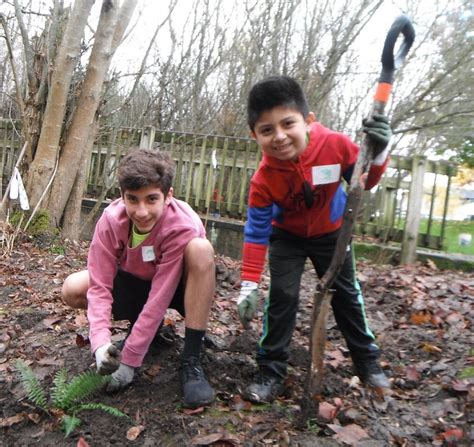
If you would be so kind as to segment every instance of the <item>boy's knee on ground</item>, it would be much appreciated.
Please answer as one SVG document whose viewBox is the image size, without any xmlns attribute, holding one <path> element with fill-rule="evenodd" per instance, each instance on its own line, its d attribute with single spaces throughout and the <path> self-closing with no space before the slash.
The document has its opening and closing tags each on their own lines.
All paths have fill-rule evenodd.
<svg viewBox="0 0 474 447">
<path fill-rule="evenodd" d="M 88 283 L 88 279 L 86 285 L 85 276 L 83 272 L 77 272 L 68 276 L 64 282 L 62 288 L 62 298 L 65 303 L 72 307 L 77 308 L 87 308 L 87 298 L 86 298 Z"/>
</svg>

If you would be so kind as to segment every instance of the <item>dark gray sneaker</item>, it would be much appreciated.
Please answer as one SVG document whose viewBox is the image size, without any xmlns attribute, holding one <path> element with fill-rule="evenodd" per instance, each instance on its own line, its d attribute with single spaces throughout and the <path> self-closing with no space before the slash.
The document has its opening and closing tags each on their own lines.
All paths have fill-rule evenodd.
<svg viewBox="0 0 474 447">
<path fill-rule="evenodd" d="M 363 383 L 373 388 L 386 389 L 390 389 L 391 385 L 383 371 L 379 365 L 376 360 L 366 360 L 368 361 L 354 363 L 355 372 L 359 377 Z"/>
<path fill-rule="evenodd" d="M 206 377 L 201 365 L 199 358 L 194 356 L 182 360 L 181 367 L 181 379 L 183 390 L 183 396 L 184 406 L 192 409 L 211 404 L 215 398 L 215 394 Z"/>
<path fill-rule="evenodd" d="M 243 394 L 244 398 L 254 403 L 272 403 L 284 390 L 284 382 L 283 378 L 264 370 L 259 370 L 255 376 L 253 382 L 248 385 Z"/>
</svg>

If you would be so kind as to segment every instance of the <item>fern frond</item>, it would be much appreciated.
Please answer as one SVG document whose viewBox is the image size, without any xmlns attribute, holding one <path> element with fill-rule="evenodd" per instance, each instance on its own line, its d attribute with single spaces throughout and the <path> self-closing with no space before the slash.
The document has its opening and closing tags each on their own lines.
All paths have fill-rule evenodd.
<svg viewBox="0 0 474 447">
<path fill-rule="evenodd" d="M 65 415 L 63 415 L 61 423 L 61 427 L 65 434 L 65 437 L 68 437 L 74 429 L 80 425 L 81 421 L 80 419 L 75 416 Z"/>
<path fill-rule="evenodd" d="M 37 406 L 45 411 L 48 411 L 48 405 L 47 398 L 46 394 L 41 385 L 38 379 L 34 374 L 31 368 L 19 359 L 16 363 L 16 367 L 20 374 L 20 380 L 23 387 L 27 393 L 27 398 Z"/>
<path fill-rule="evenodd" d="M 59 408 L 57 404 L 61 401 L 66 385 L 68 377 L 68 373 L 66 369 L 63 368 L 57 372 L 54 377 L 52 386 L 50 392 L 52 400 L 52 403 L 55 408 Z"/>
<path fill-rule="evenodd" d="M 72 379 L 72 381 L 64 385 L 61 395 L 57 402 L 55 402 L 55 407 L 61 409 L 67 413 L 70 408 L 80 403 L 96 391 L 103 387 L 110 379 L 108 376 L 102 376 L 94 372 L 90 371 L 81 374 Z"/>
<path fill-rule="evenodd" d="M 101 410 L 106 412 L 114 416 L 119 417 L 129 417 L 126 414 L 114 407 L 109 406 L 101 403 L 84 403 L 86 404 L 81 404 L 76 407 L 73 408 L 74 413 L 77 413 L 84 410 Z"/>
</svg>

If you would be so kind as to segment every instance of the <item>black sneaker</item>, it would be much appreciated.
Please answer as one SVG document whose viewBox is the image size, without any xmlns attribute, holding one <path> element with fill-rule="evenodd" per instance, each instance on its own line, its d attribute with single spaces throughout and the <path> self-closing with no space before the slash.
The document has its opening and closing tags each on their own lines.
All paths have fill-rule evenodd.
<svg viewBox="0 0 474 447">
<path fill-rule="evenodd" d="M 254 403 L 272 403 L 284 390 L 284 384 L 282 378 L 265 370 L 259 370 L 255 376 L 253 382 L 248 385 L 244 392 L 243 397 L 248 400 Z"/>
<path fill-rule="evenodd" d="M 359 377 L 363 383 L 374 388 L 389 389 L 391 386 L 386 376 L 376 360 L 366 360 L 368 361 L 354 363 L 355 372 Z"/>
<path fill-rule="evenodd" d="M 193 356 L 186 359 L 183 359 L 181 365 L 181 379 L 183 390 L 184 402 L 184 406 L 188 408 L 197 408 L 211 404 L 215 398 L 215 394 L 206 377 L 201 365 L 199 358 Z"/>
</svg>

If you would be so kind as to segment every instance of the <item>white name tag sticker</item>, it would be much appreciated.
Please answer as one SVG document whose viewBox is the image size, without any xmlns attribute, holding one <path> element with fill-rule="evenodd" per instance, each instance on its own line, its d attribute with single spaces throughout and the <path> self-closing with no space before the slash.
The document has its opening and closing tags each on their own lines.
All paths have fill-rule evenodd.
<svg viewBox="0 0 474 447">
<path fill-rule="evenodd" d="M 338 182 L 340 179 L 341 168 L 340 164 L 335 164 L 331 165 L 317 166 L 312 167 L 312 177 L 313 185 L 320 185 Z"/>
<path fill-rule="evenodd" d="M 155 255 L 153 246 L 143 246 L 142 249 L 142 258 L 144 262 L 149 262 L 155 260 Z"/>
</svg>

